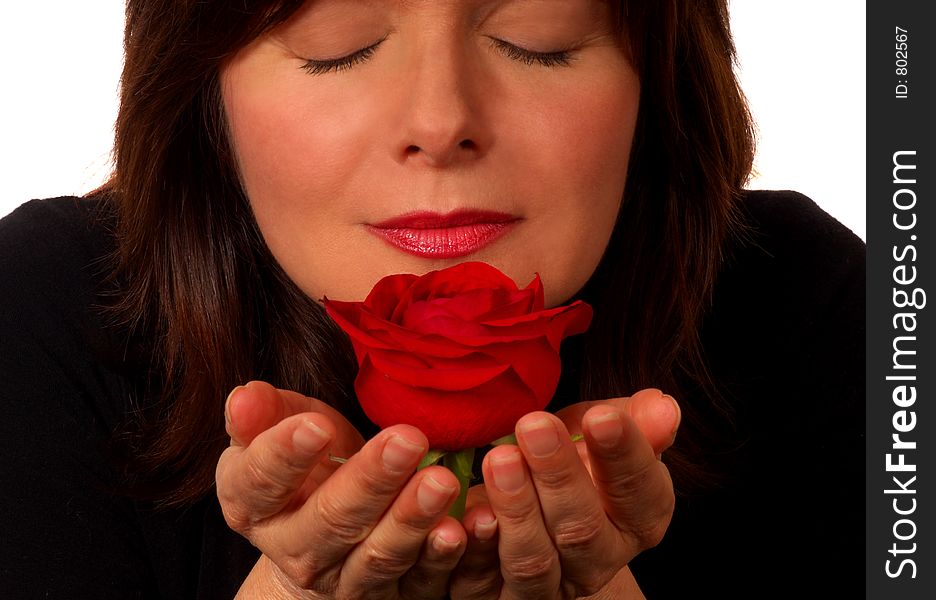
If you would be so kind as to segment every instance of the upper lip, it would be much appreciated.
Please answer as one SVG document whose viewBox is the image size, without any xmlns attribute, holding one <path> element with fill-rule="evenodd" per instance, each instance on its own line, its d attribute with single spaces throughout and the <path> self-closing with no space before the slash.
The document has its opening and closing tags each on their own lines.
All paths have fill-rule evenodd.
<svg viewBox="0 0 936 600">
<path fill-rule="evenodd" d="M 438 229 L 470 225 L 482 223 L 507 223 L 518 220 L 518 216 L 494 211 L 467 209 L 463 209 L 444 214 L 427 211 L 410 212 L 375 224 L 372 226 L 381 229 Z"/>
</svg>

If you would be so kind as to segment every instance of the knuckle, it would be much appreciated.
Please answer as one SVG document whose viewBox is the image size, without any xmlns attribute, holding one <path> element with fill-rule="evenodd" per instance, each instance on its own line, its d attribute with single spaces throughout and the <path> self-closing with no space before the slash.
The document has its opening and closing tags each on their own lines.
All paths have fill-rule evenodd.
<svg viewBox="0 0 936 600">
<path fill-rule="evenodd" d="M 604 515 L 591 514 L 586 517 L 574 521 L 557 524 L 553 536 L 555 544 L 560 553 L 578 553 L 587 549 L 593 548 L 600 539 L 605 521 Z"/>
<path fill-rule="evenodd" d="M 675 494 L 665 466 L 658 462 L 654 464 L 649 464 L 637 471 L 614 478 L 603 486 L 603 492 L 611 507 L 609 514 L 618 529 L 625 534 L 633 548 L 639 551 L 656 546 L 661 542 L 670 524 L 675 506 Z M 663 469 L 663 474 L 659 473 L 658 469 Z"/>
<path fill-rule="evenodd" d="M 291 555 L 282 557 L 277 561 L 277 565 L 280 570 L 289 580 L 294 585 L 304 590 L 310 590 L 320 592 L 329 592 L 335 588 L 335 578 L 324 571 L 318 569 L 313 557 L 307 554 L 301 555 Z"/>
<path fill-rule="evenodd" d="M 357 512 L 347 510 L 334 495 L 324 495 L 319 497 L 317 514 L 321 529 L 325 532 L 329 541 L 337 545 L 350 546 L 358 544 L 367 536 L 367 524 L 360 519 Z"/>
<path fill-rule="evenodd" d="M 663 539 L 665 534 L 668 529 L 669 522 L 658 521 L 648 529 L 644 529 L 642 538 L 646 548 L 651 548 L 657 546 Z"/>
<path fill-rule="evenodd" d="M 639 552 L 656 546 L 662 541 L 671 521 L 672 512 L 660 511 L 655 511 L 634 523 L 630 523 L 627 532 L 628 535 L 631 539 L 632 544 Z"/>
<path fill-rule="evenodd" d="M 245 491 L 260 504 L 277 503 L 286 490 L 287 486 L 278 473 L 275 464 L 259 455 L 255 455 L 255 457 L 246 461 L 241 475 Z"/>
<path fill-rule="evenodd" d="M 504 522 L 499 529 L 513 525 L 523 527 L 526 529 L 525 524 L 538 522 L 542 519 L 541 509 L 538 503 L 530 502 L 508 502 L 502 506 L 498 506 L 496 512 L 498 521 Z"/>
<path fill-rule="evenodd" d="M 505 576 L 520 586 L 537 584 L 549 579 L 558 567 L 558 558 L 555 552 L 550 549 L 537 552 L 521 557 L 513 558 L 501 565 Z"/>
<path fill-rule="evenodd" d="M 643 549 L 651 548 L 659 544 L 662 540 L 669 526 L 671 520 L 672 512 L 660 511 L 649 518 L 637 531 L 637 536 L 641 543 Z"/>
<path fill-rule="evenodd" d="M 499 572 L 496 576 L 492 574 L 485 577 L 466 577 L 457 573 L 450 578 L 449 592 L 451 600 L 482 600 L 492 598 L 497 598 L 500 594 L 500 585 Z"/>
<path fill-rule="evenodd" d="M 532 469 L 532 476 L 539 487 L 551 490 L 574 490 L 579 481 L 576 472 L 571 465 L 563 465 L 557 468 L 540 470 Z"/>
<path fill-rule="evenodd" d="M 253 520 L 250 517 L 250 513 L 240 504 L 236 502 L 226 502 L 222 500 L 220 503 L 224 520 L 231 529 L 246 536 L 254 524 Z"/>
<path fill-rule="evenodd" d="M 395 502 L 391 507 L 389 513 L 392 521 L 397 531 L 397 537 L 400 539 L 408 539 L 416 537 L 424 537 L 430 526 L 438 520 L 426 515 L 418 511 L 414 510 L 400 502 Z"/>
<path fill-rule="evenodd" d="M 392 553 L 376 545 L 368 545 L 362 548 L 362 564 L 365 575 L 362 584 L 373 584 L 391 579 L 395 579 L 406 572 L 412 565 L 412 560 L 407 557 Z"/>
<path fill-rule="evenodd" d="M 379 468 L 374 465 L 366 465 L 355 472 L 354 485 L 359 489 L 362 494 L 373 497 L 382 497 L 395 496 L 399 489 L 401 481 L 397 478 L 383 473 Z"/>
<path fill-rule="evenodd" d="M 260 446 L 252 456 L 258 467 L 262 467 L 274 477 L 278 476 L 283 477 L 293 473 L 307 471 L 311 461 L 306 457 L 302 457 L 292 450 L 273 440 Z"/>
<path fill-rule="evenodd" d="M 641 503 L 644 499 L 646 491 L 655 487 L 653 480 L 654 474 L 653 464 L 649 463 L 641 466 L 637 471 L 618 472 L 608 475 L 602 474 L 597 476 L 597 480 L 602 486 L 606 497 L 616 506 L 629 506 Z"/>
</svg>

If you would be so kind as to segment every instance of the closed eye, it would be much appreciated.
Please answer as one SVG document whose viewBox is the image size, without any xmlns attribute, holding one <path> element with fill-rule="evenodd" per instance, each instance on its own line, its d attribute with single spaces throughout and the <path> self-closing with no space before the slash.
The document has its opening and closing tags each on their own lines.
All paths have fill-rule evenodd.
<svg viewBox="0 0 936 600">
<path fill-rule="evenodd" d="M 301 67 L 303 70 L 312 75 L 319 75 L 334 72 L 338 72 L 347 70 L 370 59 L 386 38 L 386 37 L 369 46 L 342 57 L 331 59 L 307 59 Z"/>
<path fill-rule="evenodd" d="M 494 38 L 490 38 L 494 48 L 509 58 L 520 62 L 529 66 L 538 65 L 548 67 L 559 67 L 570 66 L 573 60 L 572 51 L 568 50 L 564 50 L 551 52 L 538 52 L 525 49 L 500 39 Z"/>
</svg>

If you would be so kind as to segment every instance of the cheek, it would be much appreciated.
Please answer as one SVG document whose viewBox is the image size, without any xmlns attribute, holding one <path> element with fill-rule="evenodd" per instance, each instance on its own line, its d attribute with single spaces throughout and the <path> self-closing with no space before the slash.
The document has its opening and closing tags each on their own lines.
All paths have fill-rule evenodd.
<svg viewBox="0 0 936 600">
<path fill-rule="evenodd" d="M 314 205 L 313 200 L 330 197 L 327 193 L 340 185 L 341 178 L 335 175 L 343 172 L 342 155 L 336 148 L 347 148 L 354 138 L 354 132 L 348 126 L 346 117 L 338 110 L 310 113 L 308 106 L 328 106 L 328 103 L 313 103 L 307 99 L 295 98 L 295 87 L 281 86 L 280 94 L 267 90 L 255 93 L 248 89 L 228 96 L 225 103 L 242 178 L 248 195 L 254 203 L 267 204 L 300 198 L 306 199 L 292 209 L 301 209 L 304 204 Z M 270 102 L 271 97 L 277 98 L 277 102 Z"/>
<path fill-rule="evenodd" d="M 610 191 L 612 196 L 619 197 L 623 189 L 627 165 L 636 122 L 638 97 L 625 77 L 618 81 L 588 87 L 565 96 L 544 113 L 541 131 L 548 134 L 541 141 L 541 147 L 552 149 L 547 158 L 554 168 L 559 167 L 568 182 L 582 191 L 590 191 L 595 200 L 602 201 Z"/>
<path fill-rule="evenodd" d="M 253 68 L 239 78 L 240 73 L 235 68 L 222 75 L 224 104 L 232 144 L 235 149 L 240 177 L 258 226 L 270 251 L 287 274 L 312 297 L 320 297 L 324 291 L 313 284 L 319 281 L 331 281 L 341 277 L 330 271 L 331 262 L 317 259 L 339 253 L 331 231 L 346 215 L 342 213 L 341 191 L 347 187 L 349 174 L 358 170 L 355 161 L 363 160 L 355 144 L 362 138 L 356 129 L 365 111 L 351 102 L 340 106 L 318 98 L 334 92 L 324 88 L 309 94 L 308 81 L 291 79 L 291 73 Z M 340 250 L 343 255 L 352 250 L 346 242 Z M 348 113 L 357 113 L 358 121 L 348 118 Z"/>
<path fill-rule="evenodd" d="M 320 257 L 349 254 L 354 250 L 346 240 L 336 249 L 335 227 L 351 220 L 345 198 L 356 174 L 367 170 L 360 167 L 367 160 L 367 131 L 373 129 L 374 112 L 366 94 L 342 92 L 342 96 L 354 99 L 340 104 L 329 100 L 340 92 L 320 83 L 312 90 L 306 74 L 297 78 L 290 72 L 253 68 L 239 80 L 236 68 L 226 74 L 224 98 L 226 114 L 242 182 L 258 225 L 269 249 L 289 275 L 312 296 L 322 292 L 312 284 L 317 281 L 335 279 L 329 272 L 331 262 Z"/>
<path fill-rule="evenodd" d="M 538 155 L 538 172 L 549 174 L 543 185 L 550 185 L 542 197 L 549 200 L 541 211 L 547 224 L 544 230 L 544 243 L 548 243 L 548 252 L 538 260 L 547 262 L 542 268 L 553 272 L 553 289 L 547 287 L 548 301 L 555 305 L 564 302 L 584 286 L 600 262 L 612 233 L 625 187 L 628 162 L 636 123 L 639 99 L 638 86 L 625 77 L 619 81 L 593 87 L 587 94 L 578 93 L 562 96 L 545 111 L 540 126 L 544 134 L 536 143 L 542 150 Z"/>
</svg>

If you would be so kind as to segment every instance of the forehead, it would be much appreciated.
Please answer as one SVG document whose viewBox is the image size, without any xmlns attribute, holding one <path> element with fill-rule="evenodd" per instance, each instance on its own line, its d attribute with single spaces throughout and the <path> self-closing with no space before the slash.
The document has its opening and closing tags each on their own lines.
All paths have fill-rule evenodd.
<svg viewBox="0 0 936 600">
<path fill-rule="evenodd" d="M 515 9 L 533 12 L 563 8 L 571 10 L 594 9 L 610 9 L 612 15 L 618 15 L 622 2 L 610 0 L 305 0 L 294 13 L 295 18 L 310 14 L 323 17 L 343 11 L 376 10 L 389 10 L 397 13 L 430 10 L 441 13 L 452 12 L 489 12 L 505 6 Z"/>
</svg>

